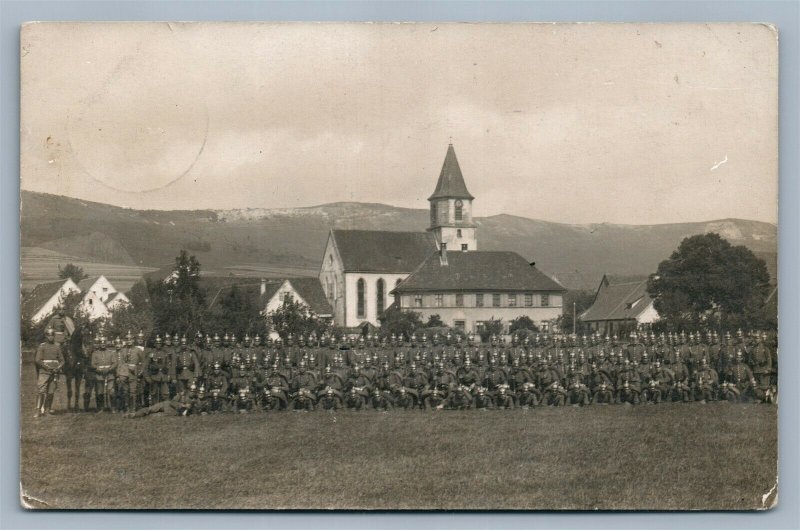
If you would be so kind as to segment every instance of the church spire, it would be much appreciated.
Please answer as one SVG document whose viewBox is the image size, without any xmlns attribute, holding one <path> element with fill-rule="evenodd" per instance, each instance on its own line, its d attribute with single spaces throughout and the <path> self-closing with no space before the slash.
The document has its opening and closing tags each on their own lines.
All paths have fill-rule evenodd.
<svg viewBox="0 0 800 530">
<path fill-rule="evenodd" d="M 448 147 L 446 155 L 434 193 L 430 196 L 428 200 L 448 198 L 473 200 L 474 198 L 467 189 L 452 143 Z"/>
</svg>

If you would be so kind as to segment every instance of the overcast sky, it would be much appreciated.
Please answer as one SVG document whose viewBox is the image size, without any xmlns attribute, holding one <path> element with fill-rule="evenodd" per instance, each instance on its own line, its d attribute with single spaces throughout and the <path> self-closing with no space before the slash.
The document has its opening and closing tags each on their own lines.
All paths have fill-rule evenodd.
<svg viewBox="0 0 800 530">
<path fill-rule="evenodd" d="M 92 23 L 27 25 L 22 32 L 21 188 L 136 208 L 170 209 L 308 206 L 339 201 L 377 202 L 426 209 L 451 137 L 478 217 L 504 213 L 567 223 L 607 222 L 641 224 L 735 218 L 777 221 L 777 42 L 772 30 L 763 25 L 486 25 L 440 24 L 325 25 Z"/>
</svg>

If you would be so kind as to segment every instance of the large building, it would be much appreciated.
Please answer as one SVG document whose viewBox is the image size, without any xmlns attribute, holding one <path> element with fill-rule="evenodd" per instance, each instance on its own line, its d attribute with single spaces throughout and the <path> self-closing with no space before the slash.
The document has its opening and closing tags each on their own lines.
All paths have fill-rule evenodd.
<svg viewBox="0 0 800 530">
<path fill-rule="evenodd" d="M 399 309 L 419 312 L 425 318 L 437 313 L 446 325 L 478 332 L 485 321 L 502 319 L 505 324 L 520 316 L 527 316 L 545 328 L 561 315 L 563 287 L 517 254 L 509 251 L 478 251 L 477 228 L 472 215 L 473 197 L 467 188 L 453 146 L 449 145 L 434 192 L 430 197 L 430 225 L 426 232 L 404 232 L 349 230 L 331 230 L 326 246 L 320 271 L 320 282 L 333 310 L 335 325 L 352 328 L 367 323 L 379 325 L 379 316 L 393 301 Z"/>
</svg>

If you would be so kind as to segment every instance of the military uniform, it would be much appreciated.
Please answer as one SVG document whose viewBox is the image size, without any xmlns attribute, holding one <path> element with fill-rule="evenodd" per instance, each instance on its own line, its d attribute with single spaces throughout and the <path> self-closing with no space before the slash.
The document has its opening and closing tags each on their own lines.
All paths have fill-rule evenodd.
<svg viewBox="0 0 800 530">
<path fill-rule="evenodd" d="M 52 412 L 52 405 L 54 394 L 57 389 L 59 374 L 64 364 L 64 359 L 60 345 L 55 343 L 54 333 L 50 330 L 47 342 L 40 344 L 35 355 L 35 364 L 37 371 L 37 392 L 36 417 L 45 412 Z"/>
<path fill-rule="evenodd" d="M 112 410 L 110 405 L 116 371 L 117 357 L 116 352 L 106 348 L 104 343 L 101 339 L 101 346 L 92 353 L 91 365 L 95 378 L 96 406 L 98 412 Z"/>
</svg>

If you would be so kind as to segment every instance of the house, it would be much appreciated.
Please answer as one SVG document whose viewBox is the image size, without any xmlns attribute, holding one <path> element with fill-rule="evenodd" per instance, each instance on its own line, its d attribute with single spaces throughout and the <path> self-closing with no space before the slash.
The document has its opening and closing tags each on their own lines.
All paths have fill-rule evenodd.
<svg viewBox="0 0 800 530">
<path fill-rule="evenodd" d="M 400 309 L 418 312 L 424 321 L 434 314 L 438 315 L 445 325 L 469 332 L 479 333 L 487 320 L 502 320 L 505 334 L 511 321 L 522 316 L 527 316 L 542 329 L 550 329 L 553 323 L 562 313 L 564 287 L 537 269 L 518 254 L 510 251 L 451 251 L 443 249 L 433 254 L 393 290 L 395 302 Z"/>
<path fill-rule="evenodd" d="M 660 318 L 654 307 L 653 301 L 647 292 L 647 277 L 627 278 L 604 275 L 599 286 L 592 306 L 580 315 L 580 320 L 586 324 L 590 330 L 606 334 L 617 334 L 643 325 L 655 323 Z"/>
<path fill-rule="evenodd" d="M 114 309 L 130 303 L 127 297 L 116 289 L 113 285 L 105 276 L 102 275 L 96 278 L 88 278 L 81 281 L 77 284 L 84 296 L 78 307 L 78 311 L 85 312 L 88 316 L 89 320 L 95 320 L 99 318 L 109 318 Z"/>
<path fill-rule="evenodd" d="M 282 306 L 285 300 L 289 299 L 300 303 L 308 307 L 313 314 L 320 318 L 332 318 L 332 311 L 318 278 L 314 277 L 306 277 L 274 279 L 239 278 L 233 277 L 201 277 L 200 284 L 206 291 L 209 297 L 208 305 L 209 309 L 217 305 L 234 286 L 259 307 L 263 308 L 262 313 L 266 315 Z"/>
<path fill-rule="evenodd" d="M 331 229 L 324 252 L 319 277 L 326 296 L 333 309 L 335 325 L 353 329 L 366 323 L 379 326 L 379 317 L 389 305 L 389 294 L 401 310 L 414 310 L 426 315 L 438 313 L 446 324 L 476 331 L 487 319 L 511 319 L 524 315 L 532 316 L 535 321 L 547 325 L 561 314 L 563 287 L 528 263 L 522 256 L 512 252 L 483 252 L 478 250 L 476 224 L 473 220 L 473 196 L 468 190 L 452 144 L 449 144 L 433 194 L 429 197 L 430 225 L 425 232 L 402 232 Z"/>
<path fill-rule="evenodd" d="M 21 314 L 24 318 L 29 318 L 34 324 L 40 322 L 53 313 L 69 294 L 82 292 L 77 284 L 71 279 L 67 279 L 39 284 L 29 293 L 24 296 L 20 306 Z"/>
</svg>

